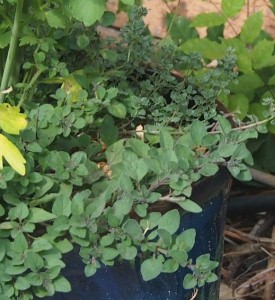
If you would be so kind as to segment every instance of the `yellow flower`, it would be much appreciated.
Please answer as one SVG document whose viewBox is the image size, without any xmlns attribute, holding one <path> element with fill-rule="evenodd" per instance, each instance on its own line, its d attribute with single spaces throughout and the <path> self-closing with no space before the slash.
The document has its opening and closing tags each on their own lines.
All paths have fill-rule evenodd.
<svg viewBox="0 0 275 300">
<path fill-rule="evenodd" d="M 3 169 L 3 156 L 5 159 L 12 168 L 21 175 L 25 175 L 25 165 L 26 161 L 16 146 L 4 136 L 5 135 L 0 134 L 0 170 Z"/>
</svg>

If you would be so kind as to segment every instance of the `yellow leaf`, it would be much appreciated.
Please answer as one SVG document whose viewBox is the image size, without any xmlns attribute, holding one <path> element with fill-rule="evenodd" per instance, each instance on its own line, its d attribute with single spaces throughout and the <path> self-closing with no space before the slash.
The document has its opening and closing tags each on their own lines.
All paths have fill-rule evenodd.
<svg viewBox="0 0 275 300">
<path fill-rule="evenodd" d="M 20 111 L 19 107 L 14 107 L 10 106 L 8 103 L 2 103 L 4 104 L 0 104 L 0 127 L 6 132 L 10 134 L 19 134 L 19 131 L 23 129 L 27 126 L 26 115 L 22 113 L 20 113 Z"/>
<path fill-rule="evenodd" d="M 72 75 L 69 76 L 65 78 L 64 79 L 63 83 L 61 87 L 61 88 L 66 91 L 67 94 L 71 96 L 71 101 L 73 102 L 77 102 L 79 98 L 80 93 L 82 90 L 82 88 L 76 80 Z"/>
<path fill-rule="evenodd" d="M 0 134 L 0 169 L 4 168 L 3 167 L 3 157 L 14 170 L 21 175 L 25 175 L 25 165 L 26 161 L 16 146 L 4 136 L 5 135 Z"/>
</svg>

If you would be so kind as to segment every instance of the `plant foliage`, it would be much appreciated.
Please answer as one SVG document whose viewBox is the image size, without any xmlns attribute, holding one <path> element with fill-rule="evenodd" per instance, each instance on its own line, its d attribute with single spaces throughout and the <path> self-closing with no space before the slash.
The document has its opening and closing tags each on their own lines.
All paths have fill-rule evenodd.
<svg viewBox="0 0 275 300">
<path fill-rule="evenodd" d="M 129 261 L 141 257 L 141 273 L 144 280 L 150 280 L 162 273 L 174 272 L 181 268 L 190 268 L 190 274 L 182 280 L 185 288 L 192 288 L 217 279 L 213 271 L 217 266 L 206 253 L 192 263 L 187 254 L 195 245 L 196 233 L 194 229 L 179 231 L 181 215 L 185 212 L 200 213 L 201 207 L 192 200 L 192 188 L 201 178 L 216 174 L 221 166 L 227 167 L 232 175 L 242 180 L 250 180 L 248 167 L 253 161 L 245 143 L 248 139 L 257 137 L 259 131 L 264 131 L 264 124 L 274 118 L 274 105 L 271 99 L 266 100 L 266 119 L 261 121 L 252 119 L 247 123 L 238 122 L 235 128 L 225 114 L 216 112 L 216 100 L 220 93 L 227 93 L 228 84 L 236 79 L 234 52 L 230 49 L 215 69 L 206 69 L 198 52 L 186 54 L 170 45 L 155 45 L 142 20 L 146 10 L 134 7 L 129 16 L 129 22 L 121 31 L 119 41 L 112 39 L 102 40 L 92 25 L 105 14 L 103 7 L 104 1 L 72 1 L 50 1 L 41 6 L 40 1 L 27 2 L 22 11 L 23 16 L 20 22 L 22 29 L 17 39 L 19 43 L 18 55 L 12 66 L 8 82 L 14 86 L 14 92 L 5 96 L 5 101 L 0 112 L 8 121 L 0 126 L 8 134 L 18 134 L 9 138 L 23 154 L 24 161 L 14 149 L 5 147 L 5 136 L 0 135 L 1 153 L 12 167 L 4 165 L 0 173 L 0 299 L 33 299 L 34 295 L 38 297 L 52 296 L 57 292 L 67 292 L 71 289 L 69 281 L 60 273 L 65 266 L 62 255 L 80 246 L 80 255 L 84 265 L 85 276 L 93 276 L 102 265 L 111 266 L 121 259 Z M 21 1 L 6 1 L 0 7 L 6 18 L 2 27 L 2 34 L 10 37 L 10 20 Z M 173 204 L 173 208 L 163 212 L 154 207 L 160 203 Z M 184 76 L 180 79 L 171 74 L 176 69 L 183 72 Z M 98 7 L 91 16 L 86 13 L 85 7 L 92 9 L 96 3 Z M 9 41 L 8 37 L 2 51 L 8 50 Z M 21 163 L 25 163 L 26 171 L 24 175 Z M 24 110 L 24 114 L 20 113 L 19 106 Z M 25 113 L 28 117 L 28 125 L 25 119 Z M 132 3 L 125 0 L 124 4 Z"/>
</svg>

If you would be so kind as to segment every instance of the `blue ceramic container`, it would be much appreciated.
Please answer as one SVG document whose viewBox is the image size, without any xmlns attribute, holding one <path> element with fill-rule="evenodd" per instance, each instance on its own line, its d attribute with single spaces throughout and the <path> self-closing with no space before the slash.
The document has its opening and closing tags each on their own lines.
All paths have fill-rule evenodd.
<svg viewBox="0 0 275 300">
<path fill-rule="evenodd" d="M 86 278 L 83 271 L 84 267 L 76 249 L 75 251 L 70 253 L 65 256 L 66 267 L 63 272 L 64 276 L 71 282 L 72 288 L 72 292 L 64 294 L 58 293 L 53 296 L 45 299 L 65 300 L 162 300 L 187 300 L 191 299 L 193 290 L 184 290 L 182 283 L 184 275 L 188 273 L 188 269 L 181 269 L 175 273 L 171 274 L 162 274 L 155 279 L 147 282 L 144 281 L 140 273 L 140 265 L 138 260 L 133 264 L 126 262 L 119 263 L 112 267 L 107 267 L 103 266 L 93 277 Z M 210 253 L 211 259 L 221 262 L 223 250 L 223 232 L 226 216 L 226 200 L 230 186 L 230 177 L 226 170 L 222 170 L 215 176 L 204 180 L 195 187 L 192 199 L 194 199 L 203 206 L 203 211 L 199 214 L 193 214 L 189 213 L 182 216 L 181 229 L 195 228 L 197 233 L 196 243 L 189 256 L 195 260 L 200 254 Z M 196 300 L 214 300 L 218 299 L 219 287 L 219 280 L 199 290 Z M 218 268 L 216 272 L 219 277 L 220 269 Z"/>
</svg>

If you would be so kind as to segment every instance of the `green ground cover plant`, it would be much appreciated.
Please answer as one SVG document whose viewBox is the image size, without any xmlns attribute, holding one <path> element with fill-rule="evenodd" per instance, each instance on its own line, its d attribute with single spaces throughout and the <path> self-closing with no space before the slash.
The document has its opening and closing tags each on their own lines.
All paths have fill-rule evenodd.
<svg viewBox="0 0 275 300">
<path fill-rule="evenodd" d="M 38 297 L 52 296 L 57 292 L 70 292 L 70 283 L 60 272 L 65 266 L 62 255 L 79 246 L 86 276 L 96 276 L 97 269 L 104 265 L 112 266 L 119 260 L 131 261 L 141 254 L 141 273 L 144 280 L 154 279 L 163 272 L 171 273 L 186 267 L 191 271 L 182 281 L 184 288 L 189 289 L 217 280 L 214 271 L 218 264 L 206 253 L 192 262 L 187 255 L 196 242 L 196 233 L 193 228 L 178 233 L 181 215 L 186 212 L 199 213 L 202 208 L 191 197 L 193 184 L 218 172 L 220 167 L 227 167 L 232 175 L 241 180 L 252 179 L 247 167 L 253 163 L 252 157 L 245 144 L 247 140 L 257 138 L 259 132 L 265 132 L 267 123 L 274 119 L 275 109 L 273 101 L 270 97 L 263 99 L 266 110 L 264 121 L 252 117 L 247 123 L 240 120 L 233 126 L 229 115 L 216 109 L 216 101 L 220 94 L 229 92 L 228 85 L 235 81 L 238 75 L 235 70 L 236 56 L 233 48 L 229 47 L 214 69 L 205 68 L 200 54 L 196 52 L 187 54 L 171 44 L 164 43 L 157 46 L 141 19 L 147 12 L 143 7 L 133 7 L 129 14 L 129 22 L 122 28 L 119 39 L 101 39 L 97 32 L 96 24 L 111 25 L 115 16 L 105 10 L 105 1 L 72 0 L 64 1 L 33 1 L 11 0 L 0 3 L 0 14 L 4 18 L 0 28 L 1 44 L 1 97 L 0 112 L 1 116 L 0 210 L 0 299 L 33 299 L 34 295 Z M 160 212 L 153 206 L 159 202 L 177 205 L 172 209 Z M 175 69 L 184 74 L 181 78 L 173 75 Z M 124 7 L 133 2 L 123 0 Z M 88 7 L 93 14 L 87 14 Z"/>
<path fill-rule="evenodd" d="M 167 18 L 170 36 L 182 51 L 189 53 L 195 51 L 199 51 L 207 64 L 223 57 L 229 46 L 234 48 L 237 59 L 237 68 L 239 72 L 238 79 L 238 84 L 230 84 L 228 88 L 231 94 L 220 93 L 219 100 L 225 104 L 227 108 L 242 120 L 246 119 L 250 115 L 255 115 L 260 120 L 266 119 L 264 113 L 265 107 L 261 101 L 268 96 L 274 98 L 275 77 L 274 72 L 275 59 L 274 50 L 274 40 L 266 31 L 262 30 L 264 19 L 263 13 L 259 11 L 248 16 L 238 35 L 230 20 L 238 15 L 245 5 L 250 6 L 244 1 L 240 1 L 236 0 L 232 1 L 226 0 L 221 1 L 221 8 L 217 7 L 211 0 L 207 2 L 211 2 L 216 9 L 216 12 L 208 13 L 203 13 L 196 16 L 192 22 L 183 17 L 170 14 Z M 249 148 L 252 152 L 255 160 L 255 166 L 268 172 L 274 172 L 275 168 L 272 151 L 269 150 L 274 147 L 274 142 L 273 135 L 275 131 L 274 125 L 268 124 L 268 129 L 270 134 L 262 136 L 255 140 L 249 143 Z M 227 23 L 236 33 L 235 38 L 224 38 L 224 27 Z M 207 27 L 207 34 L 205 38 L 199 38 L 196 27 Z"/>
</svg>

